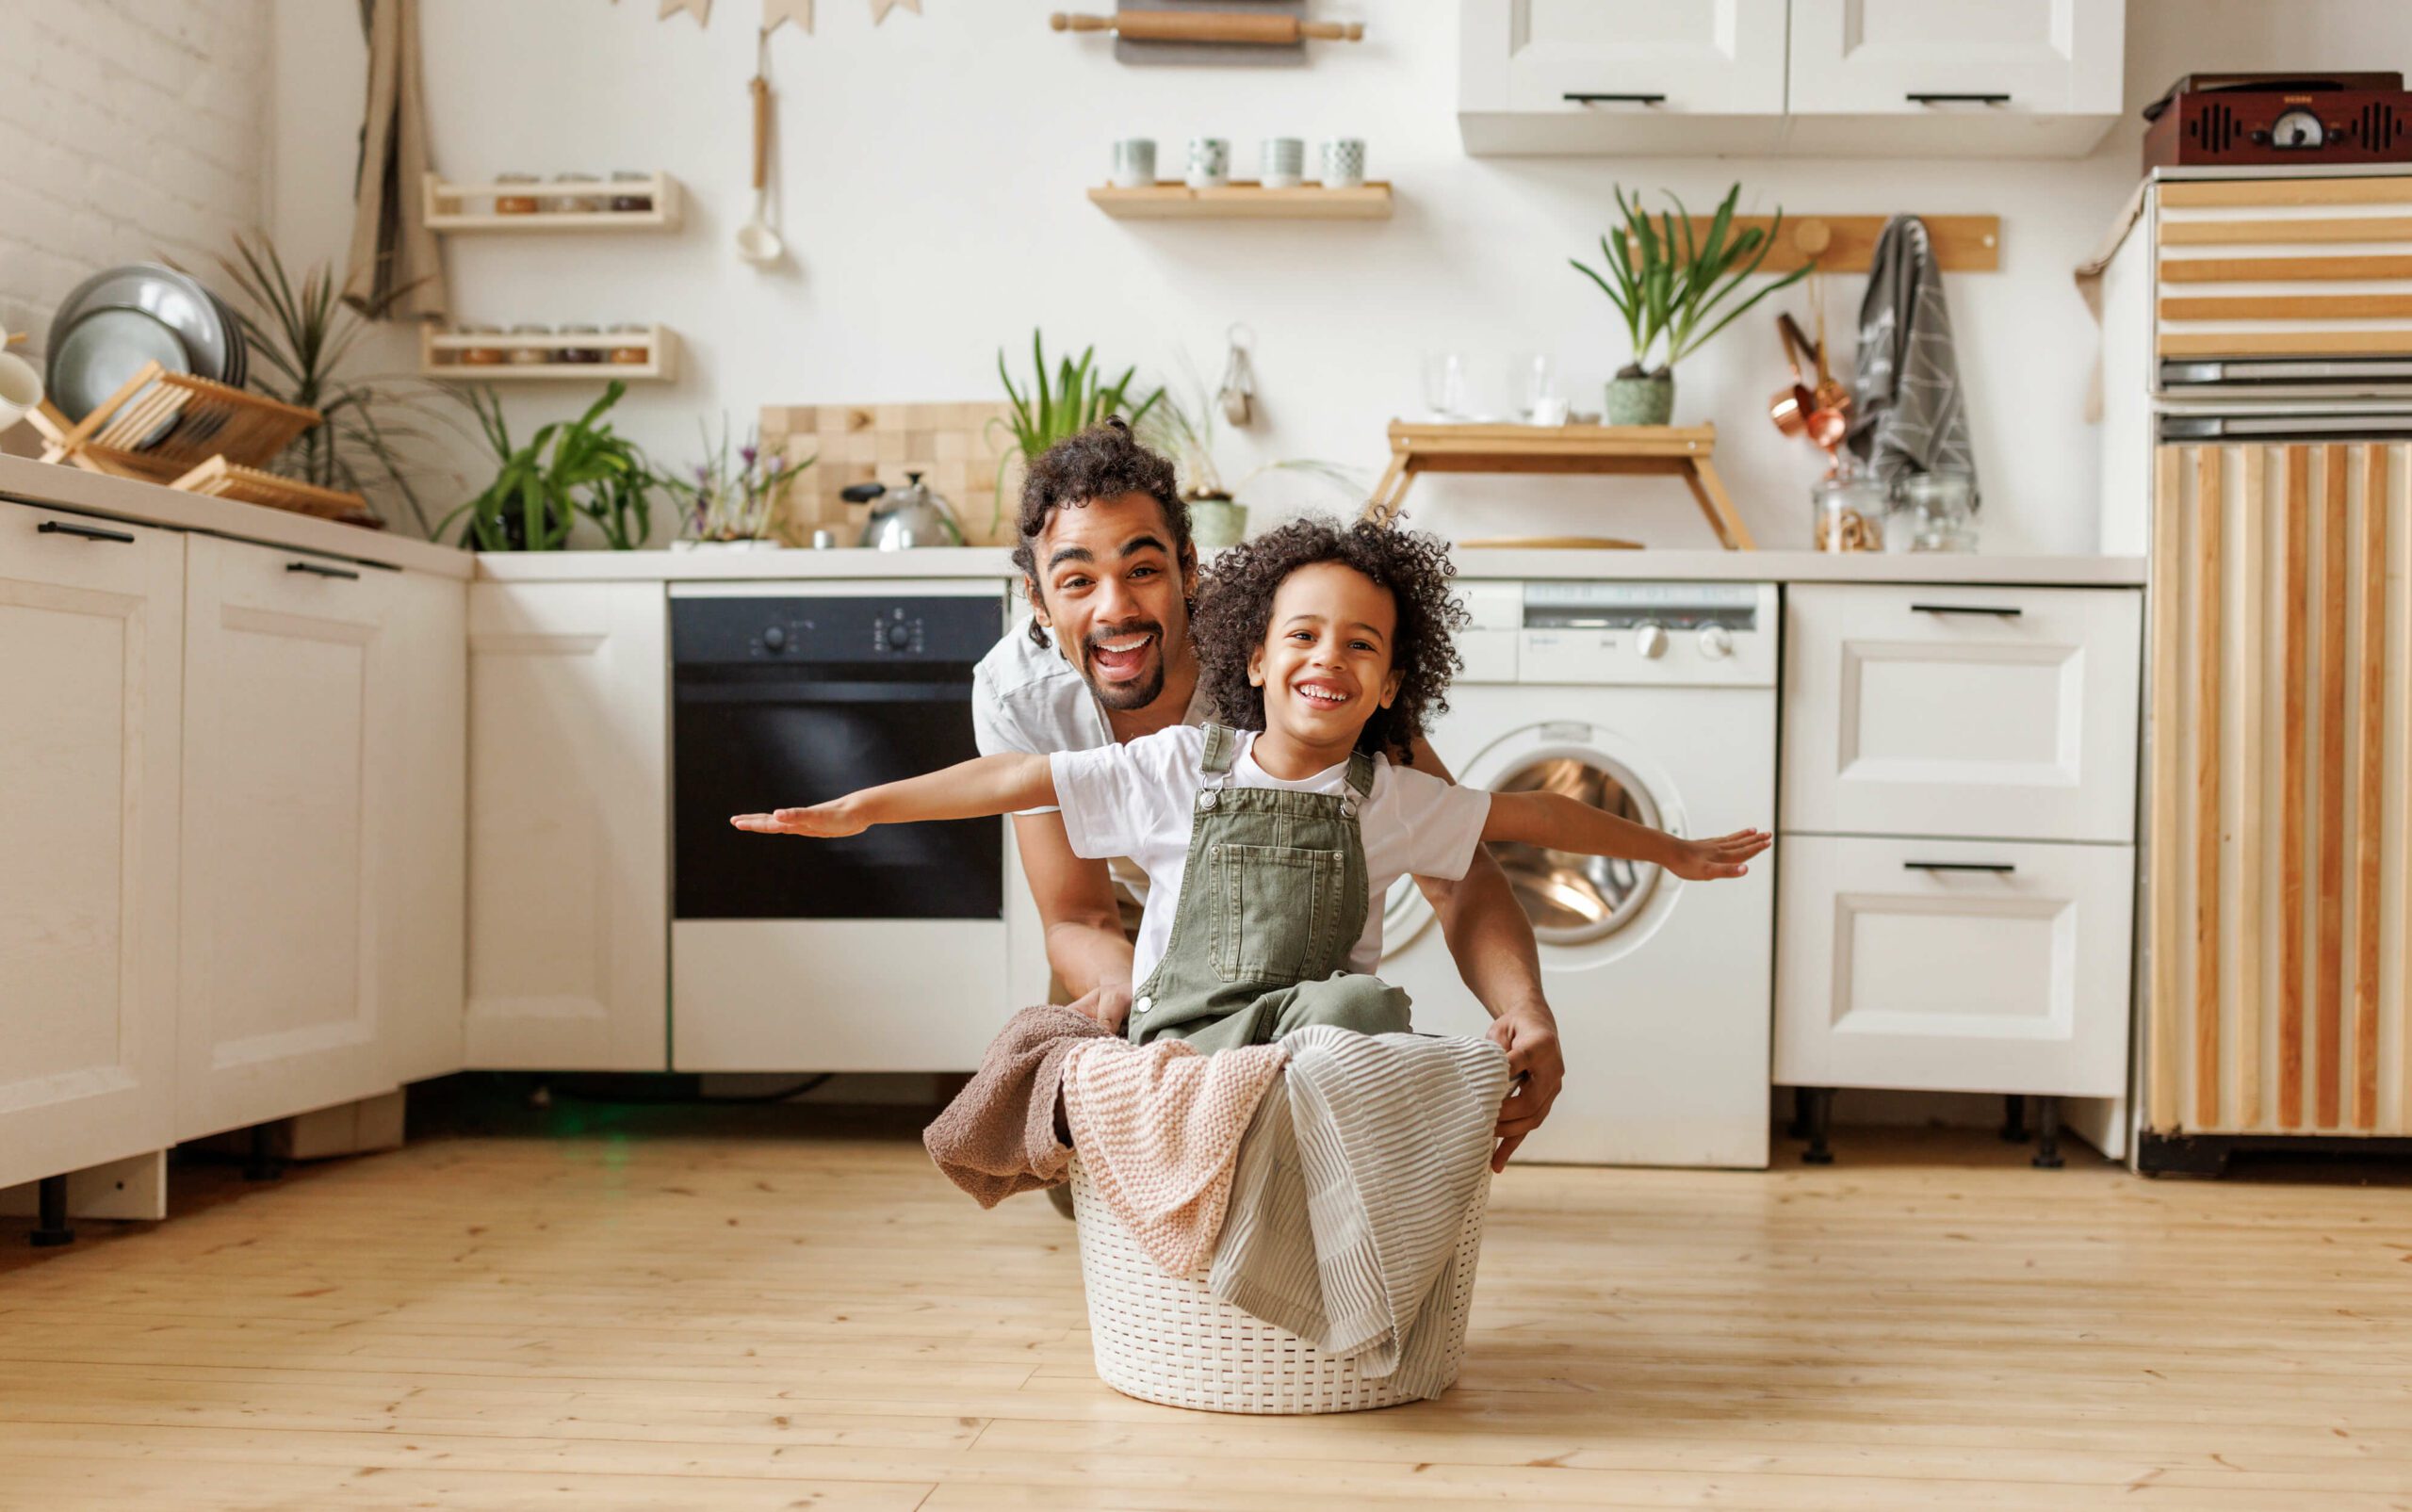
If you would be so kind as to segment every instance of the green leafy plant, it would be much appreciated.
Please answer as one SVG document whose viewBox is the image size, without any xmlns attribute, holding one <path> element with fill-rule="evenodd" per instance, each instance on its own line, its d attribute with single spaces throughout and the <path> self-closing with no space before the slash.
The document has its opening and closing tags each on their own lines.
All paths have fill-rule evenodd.
<svg viewBox="0 0 2412 1512">
<path fill-rule="evenodd" d="M 659 480 L 680 500 L 681 528 L 690 539 L 716 542 L 760 539 L 769 533 L 772 514 L 792 480 L 817 460 L 814 456 L 786 465 L 761 448 L 758 432 L 738 449 L 732 465 L 727 420 L 724 415 L 721 437 L 715 445 L 708 428 L 701 426 L 707 461 L 693 465 L 693 480 L 664 475 Z"/>
<path fill-rule="evenodd" d="M 1624 319 L 1632 343 L 1633 360 L 1618 372 L 1621 378 L 1660 377 L 1764 298 L 1804 278 L 1812 268 L 1807 265 L 1764 286 L 1729 307 L 1729 302 L 1771 250 L 1783 218 L 1779 207 L 1768 229 L 1732 227 L 1742 187 L 1738 182 L 1729 189 L 1706 231 L 1696 243 L 1690 217 L 1671 191 L 1664 196 L 1675 208 L 1653 221 L 1638 191 L 1628 203 L 1620 185 L 1613 189 L 1624 224 L 1600 240 L 1606 275 L 1573 258 L 1569 262 L 1601 288 Z M 1664 340 L 1664 354 L 1654 370 L 1650 369 L 1651 353 Z"/>
<path fill-rule="evenodd" d="M 514 447 L 498 398 L 487 388 L 469 389 L 464 394 L 499 464 L 495 480 L 480 494 L 446 515 L 439 531 L 464 516 L 459 545 L 483 550 L 556 550 L 564 547 L 579 516 L 594 519 L 613 550 L 641 547 L 650 533 L 650 491 L 659 484 L 634 443 L 615 433 L 602 416 L 626 394 L 626 383 L 613 379 L 601 398 L 574 422 L 551 422 L 538 429 L 525 447 Z"/>
<path fill-rule="evenodd" d="M 1135 429 L 1164 396 L 1161 386 L 1126 411 L 1136 366 L 1129 367 L 1109 382 L 1095 366 L 1093 345 L 1077 359 L 1064 358 L 1051 376 L 1040 333 L 1033 331 L 1034 375 L 1028 393 L 1017 386 L 1000 349 L 997 368 L 1008 395 L 1011 415 L 999 421 L 1012 435 L 1014 446 L 999 458 L 998 503 L 991 532 L 1001 525 L 1005 507 L 1004 474 L 1014 457 L 1034 460 L 1055 444 L 1118 413 Z"/>
<path fill-rule="evenodd" d="M 457 435 L 463 431 L 441 386 L 415 378 L 353 374 L 350 363 L 361 339 L 414 285 L 355 308 L 343 300 L 329 264 L 318 264 L 294 282 L 271 241 L 236 235 L 234 254 L 214 259 L 258 314 L 235 309 L 254 365 L 248 386 L 280 401 L 316 410 L 323 418 L 270 463 L 271 470 L 310 483 L 403 503 L 423 534 L 432 534 L 420 492 L 441 469 L 419 458 L 417 448 L 437 439 L 436 423 Z"/>
</svg>

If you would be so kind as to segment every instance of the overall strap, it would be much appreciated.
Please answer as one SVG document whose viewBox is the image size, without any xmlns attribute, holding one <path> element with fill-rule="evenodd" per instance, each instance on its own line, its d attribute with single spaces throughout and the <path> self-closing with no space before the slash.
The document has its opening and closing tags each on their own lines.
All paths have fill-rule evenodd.
<svg viewBox="0 0 2412 1512">
<path fill-rule="evenodd" d="M 1345 775 L 1345 784 L 1361 803 L 1369 800 L 1374 782 L 1376 770 L 1373 756 L 1361 750 L 1352 751 Z"/>
<path fill-rule="evenodd" d="M 1203 726 L 1205 740 L 1200 762 L 1201 775 L 1212 778 L 1228 776 L 1233 769 L 1239 746 L 1236 734 L 1230 727 L 1218 723 L 1209 723 Z"/>
</svg>

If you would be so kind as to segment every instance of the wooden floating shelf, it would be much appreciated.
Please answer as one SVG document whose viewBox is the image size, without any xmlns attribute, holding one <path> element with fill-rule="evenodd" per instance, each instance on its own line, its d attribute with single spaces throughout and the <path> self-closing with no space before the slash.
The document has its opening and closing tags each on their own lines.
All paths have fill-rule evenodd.
<svg viewBox="0 0 2412 1512">
<path fill-rule="evenodd" d="M 566 185 L 549 182 L 531 184 L 449 184 L 430 173 L 423 182 L 425 221 L 430 229 L 440 233 L 622 231 L 677 230 L 683 219 L 683 199 L 677 180 L 659 171 L 643 180 L 605 181 Z M 645 210 L 571 211 L 541 208 L 546 202 L 634 195 L 648 196 L 652 206 Z M 541 209 L 531 213 L 501 213 L 470 205 L 491 205 L 497 197 L 536 199 Z"/>
<path fill-rule="evenodd" d="M 1887 216 L 1785 215 L 1777 241 L 1756 269 L 1760 274 L 1778 274 L 1798 269 L 1814 258 L 1820 272 L 1866 272 Z M 2001 229 L 1999 217 L 1992 215 L 1920 215 L 1927 227 L 1940 269 L 1949 272 L 1992 272 L 1999 269 Z M 1736 216 L 1730 225 L 1731 234 L 1752 227 L 1766 232 L 1773 225 L 1773 216 Z M 1690 224 L 1695 240 L 1705 236 L 1714 218 L 1692 217 Z M 1654 215 L 1653 227 L 1663 229 Z"/>
<path fill-rule="evenodd" d="M 423 333 L 421 372 L 428 378 L 476 382 L 512 382 L 542 380 L 606 382 L 611 380 L 668 382 L 676 378 L 679 348 L 675 331 L 654 324 L 638 331 L 541 334 Z M 588 348 L 606 351 L 642 347 L 649 354 L 643 364 L 610 361 L 472 364 L 463 359 L 468 350 L 552 350 L 563 347 Z"/>
<path fill-rule="evenodd" d="M 1201 190 L 1176 180 L 1160 182 L 1150 187 L 1095 187 L 1088 191 L 1089 199 L 1111 216 L 1123 219 L 1376 219 L 1391 218 L 1393 189 L 1388 181 L 1371 181 L 1354 187 L 1333 188 L 1309 185 L 1287 188 L 1267 188 L 1255 181 L 1240 181 Z"/>
</svg>

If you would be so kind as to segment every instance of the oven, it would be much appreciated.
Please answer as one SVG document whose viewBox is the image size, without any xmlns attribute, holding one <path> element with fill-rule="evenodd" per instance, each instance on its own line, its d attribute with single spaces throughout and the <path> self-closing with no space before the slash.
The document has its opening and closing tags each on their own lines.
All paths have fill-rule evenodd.
<svg viewBox="0 0 2412 1512">
<path fill-rule="evenodd" d="M 733 829 L 731 814 L 817 803 L 865 787 L 927 772 L 976 756 L 970 705 L 973 668 L 1004 630 L 1006 603 L 999 582 L 676 583 L 671 592 L 672 782 L 672 1064 L 680 1070 L 937 1070 L 971 1065 L 1005 1014 L 1007 846 L 1001 818 L 886 826 L 835 841 L 754 835 Z"/>
</svg>

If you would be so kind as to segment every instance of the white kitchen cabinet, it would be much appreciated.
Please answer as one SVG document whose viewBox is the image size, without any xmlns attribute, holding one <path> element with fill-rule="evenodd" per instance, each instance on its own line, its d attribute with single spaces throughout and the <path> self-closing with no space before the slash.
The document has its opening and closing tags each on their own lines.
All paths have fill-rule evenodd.
<svg viewBox="0 0 2412 1512">
<path fill-rule="evenodd" d="M 1785 0 L 1706 0 L 1673 6 L 1659 0 L 1468 0 L 1461 11 L 1461 122 L 1469 152 L 1574 153 L 1615 150 L 1686 153 L 1773 151 L 1783 135 L 1785 82 Z"/>
<path fill-rule="evenodd" d="M 1779 1084 L 1949 1090 L 2111 1097 L 2126 1087 L 2134 862 L 2132 847 L 1793 836 L 1782 845 L 1774 1079 Z"/>
<path fill-rule="evenodd" d="M 386 1072 L 398 1083 L 448 1074 L 464 1066 L 466 886 L 467 651 L 464 638 L 468 584 L 462 580 L 411 572 L 391 576 L 390 682 L 379 693 L 395 701 L 393 781 L 398 821 L 384 832 L 385 845 L 375 853 L 374 886 L 384 919 L 377 936 L 379 1000 L 383 1006 Z"/>
<path fill-rule="evenodd" d="M 660 583 L 478 583 L 469 590 L 468 988 L 465 1063 L 475 1068 L 666 1070 L 669 907 L 666 594 Z"/>
<path fill-rule="evenodd" d="M 1788 833 L 1953 836 L 2126 843 L 2133 838 L 2142 595 L 2131 590 L 1800 585 L 1787 592 L 1782 827 Z"/>
<path fill-rule="evenodd" d="M 196 535 L 187 539 L 182 884 L 176 1137 L 184 1140 L 373 1095 L 398 1084 L 389 1062 L 386 1016 L 405 1007 L 385 998 L 381 948 L 413 950 L 416 941 L 385 937 L 404 925 L 392 912 L 394 878 L 385 859 L 419 817 L 403 809 L 403 714 L 394 632 L 402 594 L 399 573 L 282 549 Z"/>
<path fill-rule="evenodd" d="M 166 1147 L 173 1139 L 183 539 L 176 534 L 24 505 L 0 502 L 0 1188 Z"/>
</svg>

